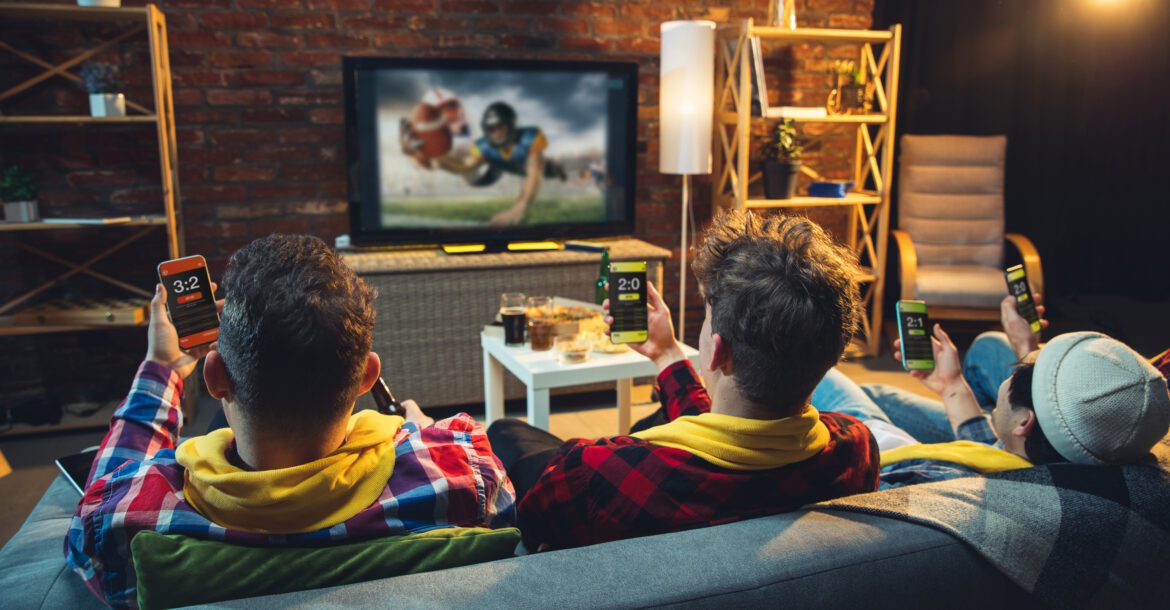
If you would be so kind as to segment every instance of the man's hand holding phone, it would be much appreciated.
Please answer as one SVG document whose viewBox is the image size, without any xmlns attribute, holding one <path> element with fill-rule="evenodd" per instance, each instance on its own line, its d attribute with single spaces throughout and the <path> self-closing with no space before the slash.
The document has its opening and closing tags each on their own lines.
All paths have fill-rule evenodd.
<svg viewBox="0 0 1170 610">
<path fill-rule="evenodd" d="M 934 362 L 934 369 L 930 371 L 920 370 L 910 371 L 910 375 L 919 380 L 930 389 L 942 396 L 956 384 L 961 383 L 965 385 L 962 375 L 962 366 L 957 349 L 940 325 L 936 323 L 932 327 L 933 336 L 931 340 Z M 901 340 L 895 340 L 893 348 L 894 355 L 897 360 L 902 361 Z"/>
<path fill-rule="evenodd" d="M 1001 302 L 1001 322 L 1010 344 L 1017 357 L 1021 359 L 1029 353 L 1039 348 L 1040 335 L 1034 331 L 1029 321 L 1019 313 L 1017 305 L 1017 297 L 1008 294 Z M 1038 292 L 1032 295 L 1036 302 L 1035 308 L 1042 329 L 1046 329 L 1050 323 L 1044 317 L 1046 311 L 1044 306 L 1039 304 L 1041 296 Z"/>
<path fill-rule="evenodd" d="M 194 370 L 199 360 L 213 348 L 214 344 L 199 346 L 185 352 L 180 348 L 178 333 L 168 314 L 166 306 L 167 293 L 161 284 L 157 284 L 155 294 L 151 304 L 151 312 L 148 328 L 148 348 L 146 360 L 164 365 L 175 371 L 182 379 L 186 379 Z M 222 313 L 224 301 L 220 299 L 215 301 L 216 309 Z M 216 284 L 212 282 L 211 290 L 214 295 L 217 288 Z"/>
<path fill-rule="evenodd" d="M 686 358 L 685 354 L 674 335 L 674 327 L 670 310 L 663 301 L 652 282 L 647 282 L 647 341 L 640 343 L 630 343 L 630 348 L 655 362 L 660 372 L 672 364 Z M 605 322 L 611 326 L 615 320 L 609 315 L 610 303 L 608 298 L 601 304 L 606 313 Z"/>
</svg>

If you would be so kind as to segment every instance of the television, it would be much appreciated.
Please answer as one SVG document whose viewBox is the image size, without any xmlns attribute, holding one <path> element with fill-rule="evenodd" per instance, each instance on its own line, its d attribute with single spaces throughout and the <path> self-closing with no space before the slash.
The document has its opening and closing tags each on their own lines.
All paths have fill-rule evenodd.
<svg viewBox="0 0 1170 610">
<path fill-rule="evenodd" d="M 480 243 L 496 246 L 509 242 L 631 234 L 634 222 L 637 97 L 637 63 L 383 57 L 343 57 L 350 239 L 355 246 Z"/>
</svg>

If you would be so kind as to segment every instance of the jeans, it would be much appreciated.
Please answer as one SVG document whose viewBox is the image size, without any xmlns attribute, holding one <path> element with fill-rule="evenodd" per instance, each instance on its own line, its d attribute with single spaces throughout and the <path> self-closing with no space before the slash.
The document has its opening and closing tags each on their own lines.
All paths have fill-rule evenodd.
<svg viewBox="0 0 1170 610">
<path fill-rule="evenodd" d="M 868 384 L 860 386 L 836 369 L 831 369 L 817 386 L 812 397 L 812 403 L 818 410 L 838 412 L 854 416 L 862 421 L 876 420 L 900 429 L 921 443 L 953 442 L 955 436 L 942 403 L 899 388 L 883 384 Z M 1000 384 L 1011 375 L 1017 359 L 1004 332 L 987 332 L 978 336 L 968 351 L 964 361 L 963 374 L 980 405 L 988 411 L 994 408 Z"/>
</svg>

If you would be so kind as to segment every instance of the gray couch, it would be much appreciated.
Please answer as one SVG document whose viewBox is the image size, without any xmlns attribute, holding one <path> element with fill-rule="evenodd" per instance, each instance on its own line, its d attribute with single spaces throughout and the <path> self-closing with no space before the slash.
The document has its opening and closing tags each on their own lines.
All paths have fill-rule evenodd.
<svg viewBox="0 0 1170 610">
<path fill-rule="evenodd" d="M 849 512 L 808 510 L 702 529 L 520 557 L 460 568 L 326 589 L 222 603 L 212 607 L 247 609 L 344 606 L 410 608 L 472 607 L 553 608 L 677 606 L 706 607 L 899 607 L 936 606 L 982 608 L 1029 602 L 1027 595 L 963 544 L 939 531 L 905 522 Z M 7 609 L 100 607 L 77 577 L 65 570 L 61 547 L 78 495 L 61 478 L 55 481 L 16 536 L 0 552 L 0 606 Z"/>
</svg>

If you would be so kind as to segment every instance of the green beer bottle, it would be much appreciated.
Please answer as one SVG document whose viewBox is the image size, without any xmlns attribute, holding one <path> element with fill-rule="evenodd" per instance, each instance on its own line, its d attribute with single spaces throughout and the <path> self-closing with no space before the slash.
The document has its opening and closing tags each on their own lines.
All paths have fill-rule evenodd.
<svg viewBox="0 0 1170 610">
<path fill-rule="evenodd" d="M 599 306 L 604 300 L 608 298 L 608 292 L 607 287 L 610 263 L 608 249 L 602 251 L 600 269 L 598 278 L 596 282 L 595 293 L 595 301 Z"/>
</svg>

